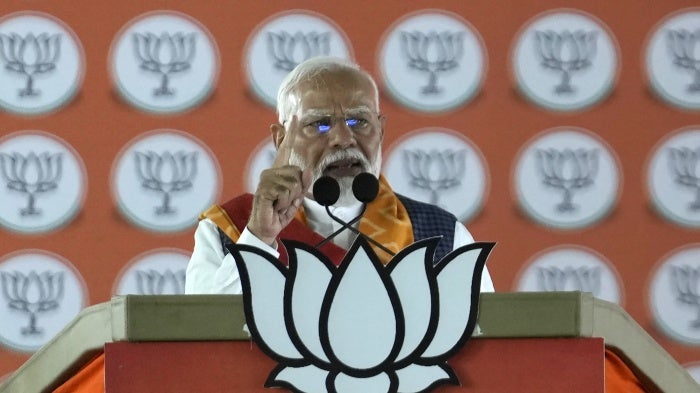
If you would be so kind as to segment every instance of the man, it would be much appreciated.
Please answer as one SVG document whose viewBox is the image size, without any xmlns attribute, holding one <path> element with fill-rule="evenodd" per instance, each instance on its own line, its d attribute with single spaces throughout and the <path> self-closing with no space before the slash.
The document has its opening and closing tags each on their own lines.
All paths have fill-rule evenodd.
<svg viewBox="0 0 700 393">
<path fill-rule="evenodd" d="M 226 250 L 225 244 L 232 241 L 258 247 L 285 261 L 286 254 L 278 239 L 295 239 L 311 244 L 317 244 L 342 226 L 329 217 L 324 207 L 314 201 L 309 189 L 320 176 L 331 176 L 340 183 L 341 197 L 331 209 L 334 215 L 347 222 L 359 215 L 363 206 L 352 194 L 352 181 L 359 173 L 368 172 L 380 178 L 380 189 L 377 198 L 369 204 L 359 224 L 359 230 L 395 253 L 417 240 L 438 235 L 443 237 L 436 251 L 436 261 L 454 248 L 473 242 L 471 235 L 455 217 L 441 209 L 395 194 L 380 173 L 385 117 L 380 111 L 377 85 L 371 76 L 356 65 L 340 59 L 317 57 L 298 65 L 282 82 L 276 99 L 279 122 L 270 126 L 273 140 L 278 151 L 272 167 L 262 172 L 255 195 L 243 195 L 220 206 L 215 206 L 204 213 L 195 234 L 195 246 L 186 274 L 186 293 L 241 293 L 241 285 L 234 259 Z M 319 249 L 337 264 L 356 237 L 353 231 L 346 229 Z M 481 291 L 494 291 L 488 271 L 484 269 Z M 374 248 L 384 264 L 392 257 L 387 252 Z"/>
</svg>

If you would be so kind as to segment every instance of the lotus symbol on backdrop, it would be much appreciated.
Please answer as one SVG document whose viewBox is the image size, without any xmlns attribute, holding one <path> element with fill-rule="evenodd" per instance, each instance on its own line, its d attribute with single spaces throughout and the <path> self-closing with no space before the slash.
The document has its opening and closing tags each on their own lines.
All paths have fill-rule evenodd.
<svg viewBox="0 0 700 393">
<path fill-rule="evenodd" d="M 476 323 L 481 273 L 494 243 L 476 243 L 458 248 L 433 266 L 433 254 L 439 238 L 421 240 L 401 251 L 384 267 L 365 239 L 359 236 L 337 268 L 316 249 L 301 243 L 283 240 L 289 259 L 288 267 L 256 247 L 232 244 L 229 249 L 237 264 L 241 277 L 247 325 L 253 338 L 266 354 L 278 362 L 265 383 L 266 387 L 283 387 L 297 392 L 320 393 L 328 392 L 349 393 L 426 392 L 442 384 L 459 384 L 458 378 L 446 360 L 460 348 L 471 335 Z"/>
<path fill-rule="evenodd" d="M 700 269 L 696 267 L 686 266 L 670 266 L 671 274 L 670 276 L 672 281 L 671 286 L 675 293 L 678 302 L 692 306 L 696 309 L 696 318 L 689 325 L 695 329 L 700 329 Z"/>
<path fill-rule="evenodd" d="M 576 291 L 589 292 L 596 296 L 600 294 L 601 286 L 601 267 L 589 267 L 581 266 L 577 268 L 568 265 L 564 269 L 554 266 L 548 267 L 538 267 L 537 272 L 538 288 L 543 291 Z"/>
<path fill-rule="evenodd" d="M 572 212 L 578 208 L 572 202 L 574 191 L 580 190 L 592 186 L 598 170 L 598 153 L 597 149 L 590 149 L 588 150 L 581 148 L 573 150 L 566 148 L 562 150 L 551 148 L 549 149 L 537 149 L 536 153 L 536 165 L 542 176 L 544 185 L 563 191 L 563 200 L 556 207 L 559 212 Z"/>
<path fill-rule="evenodd" d="M 2 293 L 6 301 L 9 308 L 29 315 L 29 326 L 25 327 L 21 329 L 21 334 L 26 336 L 43 334 L 43 330 L 37 326 L 37 317 L 38 315 L 58 308 L 64 291 L 64 279 L 63 272 L 53 272 L 46 271 L 38 274 L 33 271 L 26 274 L 17 271 L 13 273 L 5 272 L 0 272 L 2 288 Z"/>
<path fill-rule="evenodd" d="M 162 194 L 162 204 L 154 210 L 157 215 L 168 215 L 175 214 L 176 210 L 171 205 L 171 195 L 192 188 L 197 171 L 197 152 L 190 152 L 178 151 L 174 153 L 166 151 L 161 154 L 151 151 L 134 153 L 136 172 L 139 181 L 142 188 Z"/>
<path fill-rule="evenodd" d="M 28 33 L 23 37 L 15 33 L 8 34 L 0 34 L 0 61 L 5 64 L 5 69 L 9 72 L 17 73 L 26 77 L 26 86 L 18 91 L 19 97 L 37 97 L 41 92 L 34 87 L 34 80 L 37 76 L 48 73 L 56 68 L 56 64 L 60 55 L 61 34 L 56 34 L 50 35 L 47 33 L 42 33 L 36 36 L 32 33 Z"/>
<path fill-rule="evenodd" d="M 267 39 L 268 49 L 275 68 L 286 73 L 291 71 L 299 64 L 304 61 L 313 57 L 330 54 L 330 32 L 326 32 L 320 33 L 312 31 L 307 33 L 298 32 L 291 34 L 285 31 L 277 33 L 273 32 L 267 32 Z"/>
<path fill-rule="evenodd" d="M 540 58 L 540 64 L 546 69 L 552 70 L 561 74 L 561 81 L 554 89 L 555 94 L 571 94 L 575 92 L 575 88 L 571 84 L 572 74 L 586 69 L 592 66 L 592 60 L 596 53 L 597 46 L 596 42 L 598 33 L 595 31 L 586 32 L 578 30 L 573 32 L 565 30 L 560 33 L 552 31 L 535 31 L 535 49 Z"/>
<path fill-rule="evenodd" d="M 695 191 L 695 199 L 688 205 L 689 210 L 695 212 L 700 211 L 700 147 L 693 149 L 686 147 L 669 148 L 669 161 L 671 170 L 675 178 L 675 182 L 690 189 Z"/>
<path fill-rule="evenodd" d="M 700 93 L 700 56 L 700 39 L 700 29 L 697 29 L 693 32 L 683 29 L 674 30 L 670 29 L 667 35 L 667 44 L 669 52 L 672 57 L 673 64 L 682 69 L 687 70 L 692 73 L 693 79 L 691 83 L 687 86 L 688 93 Z"/>
<path fill-rule="evenodd" d="M 184 294 L 185 276 L 185 270 L 181 269 L 176 271 L 172 271 L 168 269 L 161 271 L 151 269 L 146 271 L 142 270 L 135 271 L 138 294 L 145 295 L 176 294 Z"/>
<path fill-rule="evenodd" d="M 190 69 L 192 61 L 195 55 L 195 33 L 189 33 L 187 34 L 179 32 L 174 34 L 164 32 L 159 36 L 149 32 L 145 34 L 135 33 L 133 35 L 134 51 L 140 67 L 144 71 L 160 75 L 161 79 L 161 85 L 153 90 L 154 97 L 166 97 L 174 95 L 175 91 L 169 85 L 171 75 L 181 73 Z"/>
<path fill-rule="evenodd" d="M 442 151 L 432 150 L 428 152 L 420 149 L 413 150 L 404 150 L 403 155 L 406 171 L 410 179 L 410 185 L 416 188 L 430 192 L 430 203 L 437 205 L 440 194 L 461 185 L 461 179 L 465 176 L 466 168 L 466 156 L 467 152 L 464 150 L 458 150 L 446 149 Z"/>
<path fill-rule="evenodd" d="M 56 189 L 62 174 L 62 153 L 54 153 L 44 152 L 38 155 L 33 152 L 23 155 L 17 152 L 9 154 L 7 153 L 0 153 L 0 174 L 5 181 L 8 189 L 27 195 L 28 200 L 27 207 L 20 209 L 20 216 L 36 216 L 41 214 L 41 210 L 35 207 L 36 196 Z"/>
<path fill-rule="evenodd" d="M 407 59 L 409 68 L 428 74 L 428 84 L 420 89 L 423 95 L 436 95 L 441 93 L 442 89 L 437 84 L 438 75 L 450 71 L 459 67 L 459 62 L 464 52 L 464 32 L 454 32 L 444 31 L 439 33 L 434 31 L 424 33 L 419 31 L 407 32 L 400 32 L 401 51 Z"/>
</svg>

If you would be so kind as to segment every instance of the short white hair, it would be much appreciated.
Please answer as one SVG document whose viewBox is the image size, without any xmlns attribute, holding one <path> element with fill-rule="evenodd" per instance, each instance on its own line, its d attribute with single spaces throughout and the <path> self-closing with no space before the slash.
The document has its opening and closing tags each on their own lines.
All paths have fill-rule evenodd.
<svg viewBox="0 0 700 393">
<path fill-rule="evenodd" d="M 373 87 L 375 98 L 375 110 L 379 113 L 379 91 L 375 80 L 369 73 L 360 68 L 358 64 L 342 58 L 327 56 L 313 57 L 299 64 L 290 72 L 285 77 L 280 84 L 277 95 L 277 102 L 276 107 L 279 123 L 282 124 L 292 116 L 292 112 L 295 108 L 296 103 L 292 101 L 292 91 L 301 83 L 311 80 L 323 72 L 352 71 L 367 78 Z"/>
</svg>

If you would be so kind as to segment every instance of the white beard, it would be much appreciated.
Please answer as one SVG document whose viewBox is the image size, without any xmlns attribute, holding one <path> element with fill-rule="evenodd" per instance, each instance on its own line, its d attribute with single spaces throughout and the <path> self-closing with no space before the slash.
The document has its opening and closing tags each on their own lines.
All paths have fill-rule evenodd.
<svg viewBox="0 0 700 393">
<path fill-rule="evenodd" d="M 354 158 L 359 160 L 364 171 L 368 172 L 379 178 L 382 159 L 381 148 L 378 152 L 374 162 L 370 162 L 359 149 L 354 148 L 347 150 L 341 150 L 327 156 L 313 169 L 311 186 L 323 175 L 323 169 L 333 162 L 348 158 Z M 332 206 L 350 206 L 358 203 L 352 191 L 352 184 L 355 177 L 344 177 L 336 179 L 340 186 L 340 195 L 338 201 Z M 303 170 L 308 167 L 306 160 L 296 152 L 292 150 L 289 160 L 289 164 L 300 167 Z"/>
</svg>

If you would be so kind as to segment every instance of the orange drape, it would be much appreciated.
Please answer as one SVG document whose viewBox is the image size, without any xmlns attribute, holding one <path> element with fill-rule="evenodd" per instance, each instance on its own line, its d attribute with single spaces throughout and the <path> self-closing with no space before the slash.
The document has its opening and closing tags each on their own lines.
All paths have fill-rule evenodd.
<svg viewBox="0 0 700 393">
<path fill-rule="evenodd" d="M 102 353 L 91 360 L 79 371 L 61 386 L 54 390 L 54 393 L 101 393 L 105 391 L 104 376 L 104 361 L 105 363 L 104 353 Z"/>
<path fill-rule="evenodd" d="M 651 391 L 645 389 L 643 384 L 634 374 L 626 363 L 610 349 L 606 348 L 605 353 L 605 393 L 645 393 Z"/>
</svg>

